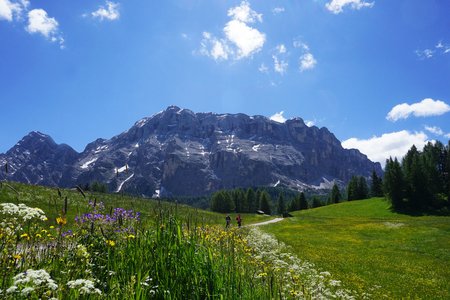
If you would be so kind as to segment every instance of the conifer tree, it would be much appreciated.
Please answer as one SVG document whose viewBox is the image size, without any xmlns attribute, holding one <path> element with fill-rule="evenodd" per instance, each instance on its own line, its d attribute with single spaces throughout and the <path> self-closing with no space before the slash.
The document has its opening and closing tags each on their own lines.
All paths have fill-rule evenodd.
<svg viewBox="0 0 450 300">
<path fill-rule="evenodd" d="M 280 192 L 278 199 L 278 214 L 279 214 L 283 215 L 286 211 L 284 200 L 283 194 L 281 193 Z"/>
<path fill-rule="evenodd" d="M 339 188 L 335 182 L 332 188 L 330 199 L 330 203 L 339 203 L 341 200 L 341 194 Z"/>
<path fill-rule="evenodd" d="M 373 197 L 382 197 L 384 193 L 383 192 L 382 179 L 379 177 L 378 176 L 374 169 L 372 172 L 371 180 L 370 195 Z"/>
<path fill-rule="evenodd" d="M 263 191 L 261 192 L 260 201 L 260 210 L 261 210 L 266 214 L 270 215 L 271 213 L 271 202 L 269 194 L 265 191 Z"/>
</svg>

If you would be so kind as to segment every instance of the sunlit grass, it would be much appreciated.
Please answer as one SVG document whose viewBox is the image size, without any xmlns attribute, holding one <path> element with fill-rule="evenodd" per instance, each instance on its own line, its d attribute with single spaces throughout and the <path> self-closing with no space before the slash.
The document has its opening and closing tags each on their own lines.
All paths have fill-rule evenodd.
<svg viewBox="0 0 450 300">
<path fill-rule="evenodd" d="M 279 239 L 292 247 L 292 251 L 302 258 L 314 263 L 321 269 L 330 271 L 333 276 L 345 283 L 353 290 L 370 292 L 376 297 L 446 299 L 450 298 L 450 223 L 450 217 L 430 216 L 413 217 L 394 213 L 389 210 L 389 204 L 382 199 L 372 199 L 370 200 L 356 201 L 293 213 L 294 218 L 287 219 L 282 222 L 266 226 L 264 229 L 276 235 Z"/>
</svg>

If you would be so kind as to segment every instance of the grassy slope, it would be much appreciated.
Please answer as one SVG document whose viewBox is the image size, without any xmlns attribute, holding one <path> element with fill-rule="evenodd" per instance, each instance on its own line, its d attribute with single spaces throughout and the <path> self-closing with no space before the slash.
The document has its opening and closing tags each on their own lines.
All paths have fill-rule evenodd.
<svg viewBox="0 0 450 300">
<path fill-rule="evenodd" d="M 397 214 L 389 211 L 389 205 L 383 198 L 349 202 L 293 213 L 294 217 L 263 228 L 276 235 L 278 239 L 291 246 L 294 252 L 301 258 L 314 263 L 322 270 L 331 272 L 332 276 L 340 280 L 351 289 L 371 292 L 376 298 L 386 295 L 390 298 L 409 298 L 450 299 L 450 217 L 427 216 L 415 217 Z M 373 290 L 376 285 L 381 287 Z"/>
<path fill-rule="evenodd" d="M 11 182 L 8 183 L 15 191 L 4 184 L 0 187 L 0 203 L 8 202 L 17 203 L 23 203 L 31 207 L 38 207 L 44 210 L 50 221 L 54 223 L 56 218 L 64 208 L 64 198 L 67 197 L 68 203 L 67 219 L 70 226 L 77 214 L 81 214 L 86 211 L 87 204 L 89 200 L 103 201 L 107 209 L 111 208 L 120 207 L 128 209 L 132 209 L 141 213 L 143 222 L 152 222 L 158 212 L 158 204 L 167 207 L 175 213 L 199 224 L 225 224 L 225 215 L 195 208 L 190 207 L 186 205 L 175 205 L 174 203 L 160 202 L 154 200 L 117 194 L 96 194 L 86 193 L 86 199 L 77 191 L 69 190 L 61 190 L 62 198 L 60 198 L 56 188 L 29 185 Z M 242 214 L 243 224 L 250 224 L 265 221 L 273 217 L 263 216 L 252 214 Z M 232 218 L 232 225 L 235 226 L 234 214 L 230 214 Z"/>
</svg>

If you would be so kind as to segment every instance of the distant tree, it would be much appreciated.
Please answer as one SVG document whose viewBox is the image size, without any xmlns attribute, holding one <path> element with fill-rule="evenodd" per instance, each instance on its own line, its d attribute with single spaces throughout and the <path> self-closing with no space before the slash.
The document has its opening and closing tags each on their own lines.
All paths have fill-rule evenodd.
<svg viewBox="0 0 450 300">
<path fill-rule="evenodd" d="M 358 178 L 355 176 L 353 176 L 349 182 L 347 188 L 347 200 L 349 201 L 356 200 L 358 195 Z"/>
<path fill-rule="evenodd" d="M 339 203 L 341 200 L 341 194 L 339 188 L 335 182 L 334 185 L 333 185 L 330 197 L 330 203 Z"/>
<path fill-rule="evenodd" d="M 278 208 L 277 206 L 278 214 L 279 214 L 283 215 L 286 211 L 285 203 L 283 194 L 281 193 L 280 192 L 278 199 Z"/>
<path fill-rule="evenodd" d="M 270 215 L 271 213 L 271 200 L 269 195 L 266 191 L 262 191 L 261 193 L 260 202 L 260 210 L 261 210 L 266 214 Z"/>
<path fill-rule="evenodd" d="M 212 211 L 214 211 L 224 213 L 228 213 L 234 211 L 235 208 L 233 199 L 230 196 L 230 194 L 223 190 L 221 190 L 214 193 L 211 199 L 211 203 L 210 206 Z"/>
<path fill-rule="evenodd" d="M 323 206 L 323 204 L 321 200 L 316 196 L 313 196 L 312 199 L 312 208 L 315 208 Z"/>
<path fill-rule="evenodd" d="M 93 192 L 103 193 L 107 193 L 108 192 L 108 188 L 106 184 L 98 181 L 95 181 L 91 184 L 90 189 Z"/>
<path fill-rule="evenodd" d="M 379 178 L 377 174 L 374 169 L 372 172 L 371 180 L 370 195 L 373 197 L 381 197 L 384 195 L 383 191 L 382 180 L 380 177 Z"/>
<path fill-rule="evenodd" d="M 368 188 L 366 179 L 362 176 L 361 175 L 358 179 L 357 186 L 357 198 L 355 199 L 367 199 L 368 197 Z"/>
<path fill-rule="evenodd" d="M 258 198 L 257 200 L 255 192 L 252 188 L 248 188 L 246 192 L 245 198 L 246 198 L 247 207 L 245 208 L 246 212 L 254 213 L 259 205 Z"/>
<path fill-rule="evenodd" d="M 396 157 L 395 159 L 389 158 L 386 162 L 384 178 L 384 183 L 383 185 L 385 194 L 390 201 L 393 208 L 396 210 L 404 209 L 404 203 L 403 199 L 404 195 L 404 184 L 405 186 L 402 169 L 400 164 Z"/>
<path fill-rule="evenodd" d="M 303 192 L 301 192 L 299 196 L 299 209 L 302 210 L 308 209 L 308 203 L 305 196 Z"/>
</svg>

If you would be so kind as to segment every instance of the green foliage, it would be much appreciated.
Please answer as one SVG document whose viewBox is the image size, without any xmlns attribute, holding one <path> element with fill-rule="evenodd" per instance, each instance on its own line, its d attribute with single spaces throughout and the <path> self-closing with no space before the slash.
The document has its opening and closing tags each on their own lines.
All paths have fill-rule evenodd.
<svg viewBox="0 0 450 300">
<path fill-rule="evenodd" d="M 323 206 L 324 206 L 324 204 L 320 199 L 319 197 L 315 196 L 313 196 L 312 199 L 312 208 L 317 208 Z"/>
<path fill-rule="evenodd" d="M 284 200 L 283 194 L 280 194 L 278 198 L 278 205 L 277 210 L 278 214 L 284 215 L 282 214 L 286 213 L 285 201 Z"/>
<path fill-rule="evenodd" d="M 106 193 L 108 192 L 108 188 L 107 184 L 99 182 L 100 181 L 94 181 L 89 187 L 88 185 L 88 190 L 93 191 L 91 192 Z"/>
<path fill-rule="evenodd" d="M 365 199 L 368 198 L 368 190 L 367 183 L 365 178 L 361 176 L 353 176 L 350 181 L 347 188 L 347 199 L 348 201 Z"/>
<path fill-rule="evenodd" d="M 384 196 L 383 189 L 383 183 L 381 178 L 379 177 L 378 176 L 374 169 L 372 172 L 371 180 L 370 195 L 373 197 L 382 197 Z"/>
<path fill-rule="evenodd" d="M 421 152 L 413 145 L 403 159 L 401 164 L 396 160 L 389 159 L 386 164 L 384 186 L 386 195 L 391 202 L 394 209 L 399 210 L 417 211 L 440 210 L 448 209 L 449 205 L 449 195 L 448 191 L 449 181 L 448 169 L 449 151 L 450 145 L 446 147 L 440 142 L 433 143 L 428 143 Z"/>
<path fill-rule="evenodd" d="M 330 202 L 333 203 L 339 203 L 341 200 L 341 194 L 339 188 L 335 182 L 334 185 L 333 185 L 330 197 Z"/>
<path fill-rule="evenodd" d="M 271 213 L 271 201 L 270 196 L 266 191 L 262 191 L 261 193 L 260 200 L 260 204 L 259 209 L 265 213 L 266 214 L 270 215 Z"/>
<path fill-rule="evenodd" d="M 235 210 L 235 204 L 232 198 L 232 194 L 230 192 L 223 190 L 221 190 L 213 194 L 211 201 L 211 210 L 214 211 L 223 213 L 227 213 L 231 212 Z"/>
<path fill-rule="evenodd" d="M 295 211 L 304 209 L 308 209 L 308 203 L 306 199 L 305 194 L 302 192 L 301 192 L 296 195 L 296 196 L 291 202 L 289 206 L 289 211 Z"/>
</svg>

